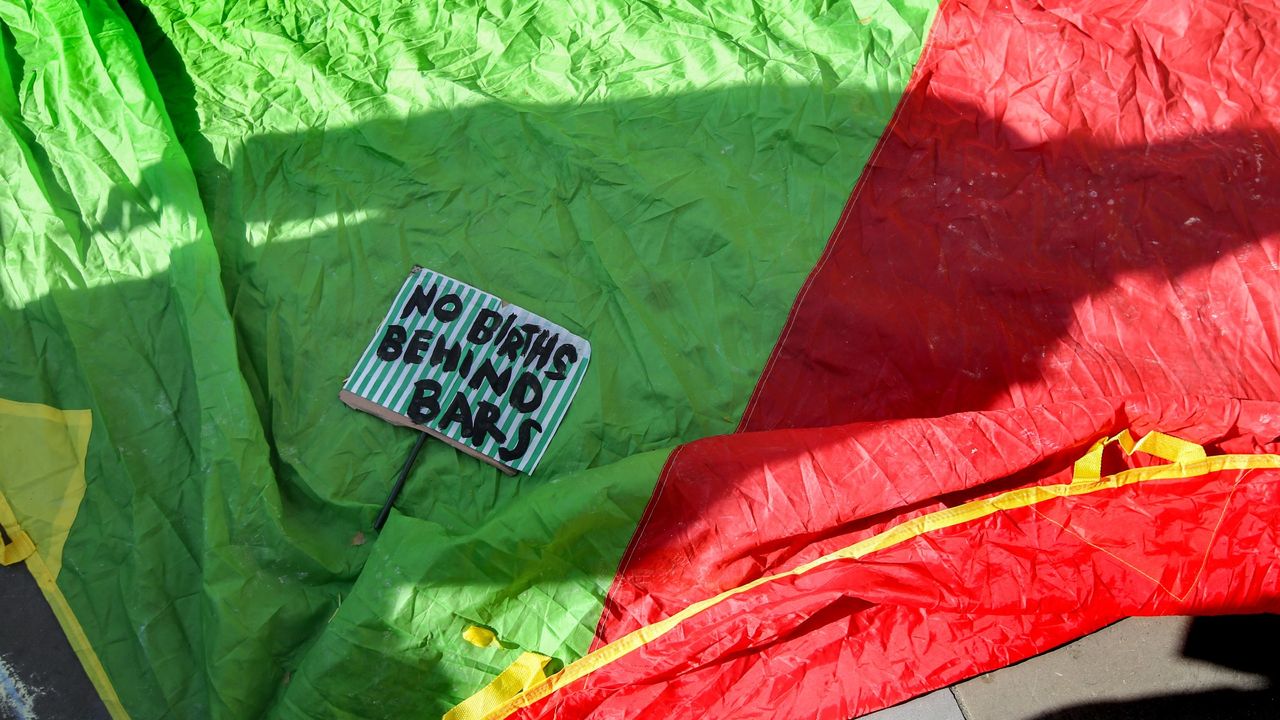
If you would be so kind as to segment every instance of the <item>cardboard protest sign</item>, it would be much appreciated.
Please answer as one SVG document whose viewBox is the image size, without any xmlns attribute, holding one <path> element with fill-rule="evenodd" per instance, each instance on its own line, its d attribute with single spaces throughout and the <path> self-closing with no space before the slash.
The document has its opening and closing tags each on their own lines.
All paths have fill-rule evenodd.
<svg viewBox="0 0 1280 720">
<path fill-rule="evenodd" d="M 590 344 L 562 327 L 484 291 L 425 268 L 415 267 L 398 293 L 392 307 L 341 390 L 340 399 L 349 406 L 391 422 L 421 430 L 506 471 L 532 473 L 545 452 L 582 381 L 590 359 Z"/>
</svg>

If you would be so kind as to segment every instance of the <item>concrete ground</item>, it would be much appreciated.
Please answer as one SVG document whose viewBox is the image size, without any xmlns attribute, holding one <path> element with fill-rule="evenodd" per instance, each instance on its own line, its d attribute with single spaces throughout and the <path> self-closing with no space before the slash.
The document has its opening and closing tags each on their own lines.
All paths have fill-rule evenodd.
<svg viewBox="0 0 1280 720">
<path fill-rule="evenodd" d="M 1208 618 L 1131 618 L 1049 653 L 933 693 L 866 717 L 870 720 L 1186 720 L 1280 720 L 1280 616 L 1239 616 Z"/>
</svg>

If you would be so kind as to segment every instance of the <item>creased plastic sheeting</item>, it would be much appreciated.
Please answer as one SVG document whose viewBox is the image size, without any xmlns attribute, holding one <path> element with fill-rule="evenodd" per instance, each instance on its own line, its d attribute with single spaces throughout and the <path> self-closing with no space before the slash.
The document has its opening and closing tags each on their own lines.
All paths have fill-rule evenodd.
<svg viewBox="0 0 1280 720">
<path fill-rule="evenodd" d="M 123 3 L 0 2 L 4 53 L 0 155 L 12 171 L 0 199 L 0 397 L 93 412 L 84 503 L 66 544 L 59 582 L 131 715 L 142 718 L 433 714 L 481 686 L 503 660 L 460 639 L 458 613 L 563 662 L 585 653 L 606 587 L 669 448 L 734 426 L 795 294 L 909 76 L 935 8 L 917 0 L 797 5 L 760 13 L 730 1 L 663 7 L 608 0 L 583 3 Z M 500 293 L 589 337 L 599 357 L 536 478 L 504 478 L 442 446 L 427 450 L 383 538 L 367 529 L 412 438 L 342 407 L 333 397 L 405 271 L 420 262 Z"/>
<path fill-rule="evenodd" d="M 529 578 L 524 567 L 543 567 L 542 539 L 591 521 L 547 512 L 552 500 L 528 500 L 559 477 L 566 496 L 581 472 L 629 497 L 636 477 L 619 474 L 630 458 L 733 428 L 794 297 L 904 87 L 935 8 L 924 1 L 789 5 L 761 13 L 734 1 L 656 6 L 630 2 L 284 3 L 207 4 L 168 0 L 128 6 L 200 184 L 240 345 L 242 365 L 273 453 L 275 481 L 286 498 L 290 540 L 326 562 L 324 568 L 281 566 L 277 582 L 306 589 L 308 604 L 290 604 L 271 636 L 293 646 L 266 672 L 252 640 L 207 660 L 231 716 L 277 707 L 281 713 L 375 715 L 392 707 L 444 708 L 487 683 L 488 658 L 460 640 L 457 616 L 420 598 L 401 606 L 388 587 L 364 581 L 363 556 L 403 529 L 353 549 L 355 531 L 366 527 L 411 439 L 395 427 L 354 414 L 331 399 L 410 266 L 420 264 L 502 295 L 590 340 L 594 363 L 535 477 L 507 478 L 438 444 L 429 445 L 398 504 L 418 539 L 370 569 L 415 568 L 413 598 L 440 597 L 481 614 L 514 607 L 540 623 L 497 623 L 499 638 L 539 635 L 544 644 L 528 648 L 567 661 L 584 653 L 608 583 L 644 503 L 629 504 L 632 525 L 605 523 L 583 547 L 556 545 L 559 566 Z M 497 517 L 525 542 L 512 544 L 476 536 Z M 349 632 L 366 624 L 412 629 L 406 634 Z M 375 684 L 351 666 L 388 668 Z M 237 587 L 207 589 L 233 606 Z M 651 488 L 662 458 L 645 460 Z M 447 584 L 424 569 L 450 567 Z"/>
<path fill-rule="evenodd" d="M 998 4 L 948 2 L 943 7 L 908 94 L 797 304 L 742 423 L 744 430 L 801 427 L 886 418 L 929 417 L 960 411 L 1145 392 L 1202 394 L 1269 399 L 1280 397 L 1280 168 L 1280 9 L 1246 2 L 1160 3 L 1063 2 Z"/>
<path fill-rule="evenodd" d="M 1094 401 L 827 428 L 744 434 L 698 441 L 682 448 L 656 497 L 644 531 L 613 591 L 606 640 L 625 646 L 628 633 L 653 625 L 725 590 L 747 586 L 623 655 L 601 647 L 599 666 L 577 679 L 551 679 L 552 690 L 489 717 L 684 717 L 701 713 L 732 718 L 851 718 L 987 670 L 1018 661 L 1130 615 L 1274 612 L 1280 609 L 1280 455 L 1280 403 L 1193 397 L 1137 396 L 1122 402 Z M 1104 454 L 1104 480 L 1072 494 L 1073 464 L 1096 440 L 1131 427 L 1137 437 L 1157 428 L 1207 446 L 1210 459 L 1179 464 L 1134 455 L 1141 469 L 1123 473 L 1119 455 Z M 806 564 L 904 525 L 906 531 L 851 554 L 751 588 L 751 582 L 800 569 Z M 663 520 L 670 507 L 698 503 L 709 519 L 695 529 Z M 973 513 L 975 499 L 996 502 Z M 934 521 L 912 528 L 910 520 L 926 517 Z"/>
<path fill-rule="evenodd" d="M 1276 97 L 1280 75 L 1276 9 L 1243 3 L 1168 4 L 951 2 L 944 5 L 911 86 L 800 297 L 741 425 L 747 438 L 691 446 L 674 454 L 622 566 L 599 631 L 601 643 L 820 550 L 828 533 L 856 532 L 877 513 L 902 514 L 937 501 L 938 493 L 1043 482 L 1067 464 L 1061 453 L 1127 422 L 1222 443 L 1239 432 L 1245 446 L 1270 442 L 1280 384 L 1280 258 Z M 750 716 L 756 707 L 793 703 L 794 714 L 863 712 L 1072 639 L 1124 614 L 1163 612 L 1243 612 L 1274 607 L 1273 495 L 1264 484 L 1212 547 L 1258 547 L 1257 554 L 1223 561 L 1186 602 L 1147 599 L 1166 568 L 1178 568 L 1218 500 L 1194 497 L 1195 486 L 1177 486 L 1148 517 L 1146 505 L 1101 496 L 1094 512 L 1135 533 L 1118 541 L 1156 561 L 1122 577 L 1078 574 L 1082 549 L 1039 535 L 966 550 L 939 546 L 910 583 L 868 615 L 861 579 L 816 604 L 789 595 L 760 602 L 782 614 L 801 608 L 821 619 L 793 627 L 782 625 L 722 626 L 719 681 L 662 689 L 628 678 L 652 691 L 617 690 L 632 709 L 720 694 L 726 714 Z M 843 423 L 886 421 L 884 428 L 916 427 L 916 457 L 877 440 L 832 458 Z M 1045 588 L 1018 574 L 1031 566 L 1052 591 L 1051 615 L 1032 620 L 1009 612 Z M 942 620 L 927 613 L 942 593 L 988 614 Z M 1010 426 L 990 425 L 1000 410 L 1026 418 Z M 1026 596 L 1000 579 L 1006 572 L 1029 582 Z M 1136 411 L 1118 400 L 1136 393 L 1146 396 Z M 581 710 L 609 694 L 583 691 Z"/>
<path fill-rule="evenodd" d="M 221 654 L 220 642 L 205 643 L 236 624 L 237 638 L 254 637 L 259 662 L 269 664 L 273 640 L 260 634 L 262 620 L 299 597 L 292 587 L 269 588 L 264 581 L 268 564 L 294 562 L 278 528 L 280 511 L 264 442 L 237 366 L 235 341 L 197 188 L 131 27 L 113 4 L 52 1 L 29 4 L 0 2 L 4 63 L 0 86 L 0 156 L 7 174 L 0 188 L 0 398 L 91 412 L 94 422 L 85 459 L 85 495 L 63 548 L 57 583 L 130 715 L 200 717 L 212 712 L 205 653 Z M 242 606 L 235 614 L 203 595 L 204 586 L 256 585 L 272 592 L 241 594 Z M 18 472 L 22 464 L 5 462 L 5 471 Z"/>
<path fill-rule="evenodd" d="M 526 493 L 520 505 L 506 507 L 466 534 L 450 534 L 438 524 L 393 514 L 355 584 L 296 668 L 275 711 L 277 717 L 304 718 L 320 715 L 345 718 L 394 717 L 410 714 L 436 719 L 465 696 L 486 685 L 524 651 L 550 655 L 560 664 L 578 658 L 591 643 L 600 605 L 617 564 L 619 551 L 632 531 L 668 452 L 655 450 L 606 467 L 563 476 Z M 499 642 L 481 649 L 463 636 L 472 624 L 495 632 Z"/>
</svg>

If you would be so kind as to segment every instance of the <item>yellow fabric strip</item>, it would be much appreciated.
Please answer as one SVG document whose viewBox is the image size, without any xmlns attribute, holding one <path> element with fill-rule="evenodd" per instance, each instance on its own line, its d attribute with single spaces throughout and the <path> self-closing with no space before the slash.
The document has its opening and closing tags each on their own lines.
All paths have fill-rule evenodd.
<svg viewBox="0 0 1280 720">
<path fill-rule="evenodd" d="M 1127 453 L 1143 452 L 1169 461 L 1173 463 L 1189 463 L 1205 459 L 1206 455 L 1204 448 L 1199 445 L 1176 437 L 1153 431 L 1148 433 L 1130 449 L 1126 449 Z"/>
<path fill-rule="evenodd" d="M 12 529 L 17 527 L 13 524 L 0 522 L 10 537 L 10 541 L 4 544 L 3 552 L 0 556 L 0 565 L 9 566 L 24 561 L 35 552 L 35 547 L 30 538 L 24 531 Z"/>
<path fill-rule="evenodd" d="M 129 716 L 119 698 L 105 670 L 93 649 L 83 629 L 57 585 L 52 573 L 37 552 L 27 559 L 26 566 L 36 580 L 64 632 L 71 647 L 79 659 L 104 706 L 113 720 L 129 720 Z"/>
<path fill-rule="evenodd" d="M 1117 442 L 1126 455 L 1143 452 L 1165 460 L 1171 463 L 1189 463 L 1205 459 L 1206 455 L 1204 449 L 1197 444 L 1158 432 L 1150 432 L 1139 441 L 1135 442 L 1127 429 L 1112 437 L 1099 440 L 1090 449 L 1074 466 L 1073 479 L 1076 483 L 1100 479 L 1102 458 L 1105 447 L 1112 442 Z"/>
<path fill-rule="evenodd" d="M 767 576 L 694 604 L 663 620 L 635 631 L 589 654 L 524 692 L 501 703 L 492 703 L 483 714 L 465 716 L 467 720 L 499 720 L 542 699 L 667 633 L 684 621 L 728 599 L 766 584 L 801 575 L 833 562 L 859 558 L 897 545 L 924 534 L 974 521 L 1002 511 L 1026 507 L 1057 498 L 1077 496 L 1155 480 L 1191 478 L 1222 471 L 1256 469 L 1280 469 L 1280 454 L 1205 456 L 1201 447 L 1171 436 L 1161 435 L 1142 450 L 1162 458 L 1167 451 L 1175 457 L 1192 459 L 1165 465 L 1136 468 L 1103 478 L 1081 477 L 1079 463 L 1073 483 L 1023 488 L 917 517 L 869 538 L 782 573 Z M 1113 438 L 1105 438 L 1094 445 L 1085 458 L 1096 452 L 1100 463 L 1102 449 L 1107 442 L 1118 441 L 1130 451 L 1140 447 L 1126 431 Z M 478 693 L 462 703 L 474 710 L 484 705 L 471 703 L 478 698 Z M 444 720 L 461 720 L 462 716 L 446 715 Z"/>
<path fill-rule="evenodd" d="M 501 706 L 536 685 L 547 680 L 543 670 L 551 658 L 534 653 L 524 652 L 516 661 L 500 674 L 486 687 L 446 713 L 443 720 L 480 720 L 497 707 Z"/>
</svg>

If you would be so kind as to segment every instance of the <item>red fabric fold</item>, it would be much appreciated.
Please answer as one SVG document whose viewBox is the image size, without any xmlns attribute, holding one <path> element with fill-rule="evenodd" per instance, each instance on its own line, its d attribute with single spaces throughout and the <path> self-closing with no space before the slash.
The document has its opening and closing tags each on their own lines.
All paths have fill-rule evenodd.
<svg viewBox="0 0 1280 720">
<path fill-rule="evenodd" d="M 742 422 L 743 434 L 700 441 L 680 449 L 666 468 L 607 599 L 598 646 L 724 590 L 805 562 L 915 516 L 1002 490 L 1063 480 L 1090 442 L 1123 429 L 1158 430 L 1209 445 L 1212 453 L 1275 451 L 1280 389 L 1280 10 L 1249 2 L 1155 3 L 1094 0 L 1083 2 L 945 2 L 903 103 L 855 188 L 824 254 L 801 292 Z M 1132 614 L 1245 612 L 1277 609 L 1276 560 L 1280 500 L 1274 472 L 1253 470 L 1126 488 L 1006 512 L 742 595 L 529 709 L 528 716 L 850 717 L 1028 656 Z"/>
</svg>

